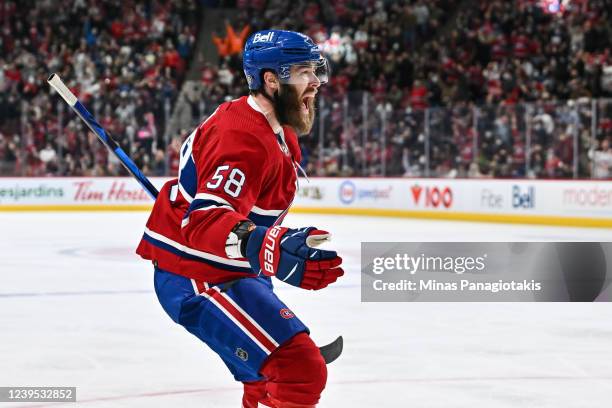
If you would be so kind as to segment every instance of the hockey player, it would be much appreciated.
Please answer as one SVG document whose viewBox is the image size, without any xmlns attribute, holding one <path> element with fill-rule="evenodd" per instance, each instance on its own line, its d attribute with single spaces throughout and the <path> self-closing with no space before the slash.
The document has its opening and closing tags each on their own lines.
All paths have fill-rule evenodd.
<svg viewBox="0 0 612 408">
<path fill-rule="evenodd" d="M 336 252 L 314 247 L 328 239 L 329 234 L 316 228 L 288 229 L 279 225 L 292 203 L 298 185 L 297 174 L 300 152 L 296 134 L 307 134 L 311 129 L 314 118 L 314 102 L 319 86 L 328 80 L 327 62 L 311 39 L 304 35 L 289 31 L 269 30 L 256 33 L 246 41 L 243 64 L 251 95 L 223 104 L 186 139 L 180 150 L 179 178 L 165 183 L 156 201 L 137 252 L 155 265 L 155 289 L 160 303 L 170 317 L 204 342 L 219 355 L 236 379 L 244 383 L 243 408 L 262 406 L 284 408 L 315 407 L 326 384 L 327 370 L 319 350 L 309 336 L 309 330 L 273 292 L 272 276 L 291 285 L 307 289 L 322 289 L 342 276 L 341 261 Z"/>
</svg>

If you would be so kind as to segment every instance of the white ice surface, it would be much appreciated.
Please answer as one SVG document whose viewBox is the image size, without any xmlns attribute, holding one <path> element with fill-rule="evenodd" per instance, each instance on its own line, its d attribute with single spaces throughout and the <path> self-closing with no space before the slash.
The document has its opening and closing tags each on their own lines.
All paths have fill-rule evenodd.
<svg viewBox="0 0 612 408">
<path fill-rule="evenodd" d="M 339 360 L 329 366 L 329 382 L 319 407 L 499 408 L 504 407 L 612 407 L 612 303 L 401 303 L 379 304 L 360 302 L 359 255 L 361 241 L 449 241 L 612 240 L 612 230 L 566 228 L 291 214 L 285 224 L 292 226 L 316 225 L 333 233 L 332 247 L 343 255 L 348 272 L 342 280 L 320 292 L 303 291 L 278 283 L 277 292 L 311 329 L 314 340 L 323 345 L 342 333 L 345 339 L 345 351 Z M 197 339 L 169 319 L 158 304 L 152 288 L 151 265 L 133 255 L 147 215 L 143 213 L 0 213 L 0 386 L 78 386 L 79 407 L 240 407 L 241 391 L 217 356 Z M 56 404 L 0 404 L 0 407 L 65 406 Z"/>
</svg>

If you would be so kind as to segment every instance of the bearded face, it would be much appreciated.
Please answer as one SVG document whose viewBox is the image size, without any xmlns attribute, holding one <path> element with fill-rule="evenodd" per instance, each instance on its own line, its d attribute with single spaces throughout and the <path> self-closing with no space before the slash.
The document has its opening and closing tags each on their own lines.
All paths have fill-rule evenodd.
<svg viewBox="0 0 612 408">
<path fill-rule="evenodd" d="M 290 84 L 281 84 L 279 91 L 275 93 L 273 103 L 276 115 L 281 125 L 288 125 L 292 127 L 298 135 L 305 135 L 310 133 L 314 122 L 315 112 L 315 96 L 317 89 L 313 87 L 299 87 L 303 88 L 302 92 L 298 92 L 298 87 Z"/>
</svg>

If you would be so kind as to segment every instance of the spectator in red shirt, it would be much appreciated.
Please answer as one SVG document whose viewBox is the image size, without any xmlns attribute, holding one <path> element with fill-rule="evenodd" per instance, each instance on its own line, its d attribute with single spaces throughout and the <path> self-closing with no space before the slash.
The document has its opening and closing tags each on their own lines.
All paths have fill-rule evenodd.
<svg viewBox="0 0 612 408">
<path fill-rule="evenodd" d="M 428 97 L 428 91 L 424 84 L 420 80 L 416 80 L 412 89 L 410 93 L 410 104 L 414 110 L 422 110 L 428 107 L 427 99 Z"/>
</svg>

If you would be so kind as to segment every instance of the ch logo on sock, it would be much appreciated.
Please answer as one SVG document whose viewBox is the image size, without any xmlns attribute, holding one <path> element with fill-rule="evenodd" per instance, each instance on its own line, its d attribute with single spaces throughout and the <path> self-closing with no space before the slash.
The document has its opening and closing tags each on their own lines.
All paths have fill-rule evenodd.
<svg viewBox="0 0 612 408">
<path fill-rule="evenodd" d="M 243 361 L 247 361 L 248 359 L 248 353 L 244 350 L 241 348 L 237 348 L 235 352 L 235 355 Z"/>
<path fill-rule="evenodd" d="M 288 319 L 295 317 L 295 316 L 288 308 L 284 308 L 280 310 L 280 314 L 283 318 Z"/>
</svg>

